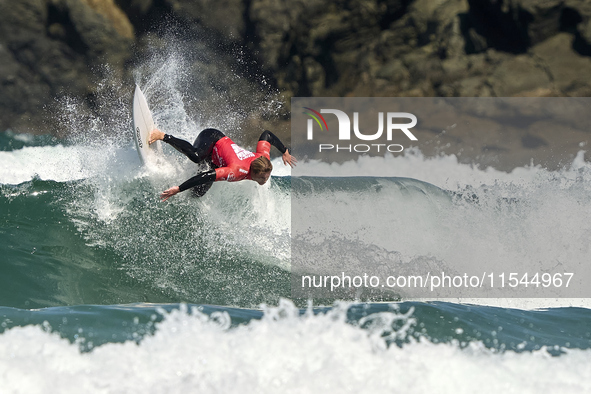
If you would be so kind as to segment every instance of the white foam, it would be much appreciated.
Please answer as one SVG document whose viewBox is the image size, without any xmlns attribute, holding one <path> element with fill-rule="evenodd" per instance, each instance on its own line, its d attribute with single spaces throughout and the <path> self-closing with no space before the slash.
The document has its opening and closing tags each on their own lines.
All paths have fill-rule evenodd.
<svg viewBox="0 0 591 394">
<path fill-rule="evenodd" d="M 140 162 L 135 151 L 129 147 L 121 148 L 110 145 L 99 146 L 87 145 L 68 146 L 58 145 L 56 146 L 27 147 L 17 150 L 5 152 L 0 152 L 0 165 L 3 169 L 0 173 L 0 184 L 18 184 L 29 181 L 37 177 L 43 180 L 51 180 L 59 182 L 65 182 L 103 176 L 137 176 Z"/>
<path fill-rule="evenodd" d="M 559 357 L 552 357 L 544 350 L 520 353 L 509 351 L 501 354 L 487 350 L 481 343 L 473 343 L 462 350 L 458 344 L 434 344 L 427 341 L 415 342 L 400 348 L 393 346 L 386 348 L 379 331 L 367 331 L 345 323 L 343 314 L 309 315 L 299 317 L 293 307 L 284 307 L 268 311 L 263 319 L 228 330 L 228 316 L 222 313 L 209 320 L 205 315 L 174 311 L 159 326 L 155 335 L 144 339 L 139 346 L 132 342 L 104 345 L 82 355 L 77 346 L 33 326 L 11 329 L 0 336 L 0 390 L 4 393 L 45 393 L 49 389 L 62 393 L 180 393 L 187 392 L 210 393 L 335 393 L 339 392 L 396 393 L 493 393 L 506 392 L 535 393 L 544 392 L 581 393 L 591 391 L 591 351 L 571 350 Z M 393 319 L 401 318 L 392 314 Z"/>
<path fill-rule="evenodd" d="M 358 160 L 341 163 L 328 163 L 317 161 L 300 162 L 293 175 L 304 176 L 361 176 L 384 177 L 406 177 L 416 179 L 433 184 L 440 187 L 454 189 L 458 186 L 488 184 L 494 184 L 498 182 L 521 182 L 533 180 L 539 172 L 545 171 L 539 166 L 518 167 L 509 173 L 497 170 L 492 167 L 481 169 L 476 165 L 460 163 L 456 155 L 443 155 L 432 157 L 425 157 L 418 148 L 410 148 L 401 155 L 387 154 L 383 156 L 360 156 Z M 580 164 L 583 152 L 574 160 L 573 167 Z"/>
<path fill-rule="evenodd" d="M 52 147 L 25 147 L 19 150 L 8 152 L 0 152 L 0 167 L 4 168 L 0 175 L 0 182 L 3 184 L 19 184 L 30 180 L 37 176 L 43 180 L 68 181 L 86 178 L 92 174 L 82 164 L 85 154 L 85 149 L 66 147 L 60 145 Z"/>
<path fill-rule="evenodd" d="M 284 164 L 281 158 L 277 157 L 278 158 L 275 158 L 271 161 L 273 166 L 272 176 L 291 176 L 292 171 L 290 166 Z"/>
<path fill-rule="evenodd" d="M 140 163 L 137 153 L 130 145 L 126 147 L 104 146 L 87 146 L 81 145 L 69 146 L 57 145 L 56 146 L 26 147 L 12 151 L 0 151 L 0 168 L 4 169 L 0 173 L 0 184 L 10 184 L 14 185 L 29 181 L 37 177 L 43 180 L 51 180 L 59 182 L 66 182 L 101 176 L 135 176 L 139 174 Z M 152 172 L 164 172 L 168 175 L 172 175 L 172 170 L 180 172 L 184 169 L 179 165 L 174 168 L 170 167 L 170 162 L 175 162 L 176 157 L 171 156 L 168 161 L 162 161 L 158 167 L 152 168 Z M 290 176 L 290 167 L 284 165 L 279 157 L 272 162 L 274 168 L 272 176 Z"/>
<path fill-rule="evenodd" d="M 443 265 L 461 274 L 465 273 L 494 275 L 498 282 L 500 274 L 518 273 L 520 280 L 526 272 L 531 279 L 535 273 L 551 272 L 555 273 L 576 272 L 568 290 L 588 288 L 584 282 L 589 275 L 588 260 L 591 223 L 583 212 L 591 212 L 591 164 L 585 162 L 581 151 L 570 166 L 557 171 L 549 171 L 540 167 L 521 167 L 507 173 L 489 168 L 485 170 L 458 162 L 454 156 L 425 157 L 416 151 L 404 156 L 362 157 L 357 161 L 340 164 L 304 163 L 293 174 L 317 176 L 385 176 L 409 177 L 426 181 L 451 191 L 452 202 L 436 198 L 434 193 L 409 193 L 404 187 L 399 189 L 386 181 L 380 181 L 380 192 L 369 191 L 361 193 L 324 192 L 302 196 L 297 214 L 301 229 L 306 230 L 309 223 L 314 232 L 305 236 L 318 244 L 329 245 L 338 241 L 357 244 L 356 249 L 367 251 L 363 264 L 369 273 L 381 266 L 398 267 L 397 262 L 414 267 L 416 272 Z M 588 294 L 580 290 L 567 292 L 564 287 L 551 290 L 545 297 L 584 297 Z M 519 287 L 503 293 L 513 297 L 528 297 L 527 288 Z M 327 256 L 334 261 L 346 258 L 354 261 L 353 253 L 342 247 L 344 256 Z M 374 245 L 387 252 L 400 253 L 393 257 L 371 252 Z"/>
<path fill-rule="evenodd" d="M 591 166 L 583 160 L 582 151 L 569 167 L 555 172 L 538 167 L 521 167 L 507 173 L 488 168 L 484 170 L 459 162 L 455 156 L 424 157 L 419 151 L 413 150 L 402 156 L 362 157 L 357 161 L 340 164 L 300 163 L 294 173 L 321 176 L 395 176 L 419 179 L 475 199 L 457 200 L 452 206 L 435 200 L 432 193 L 421 194 L 410 199 L 385 186 L 386 193 L 353 194 L 338 197 L 331 208 L 344 211 L 330 221 L 322 219 L 327 195 L 312 195 L 305 211 L 297 214 L 322 229 L 324 235 L 343 233 L 356 242 L 379 246 L 389 251 L 401 253 L 401 261 L 409 262 L 422 257 L 453 264 L 460 273 L 476 266 L 481 272 L 507 272 L 520 263 L 520 272 L 526 272 L 528 263 L 554 266 L 561 264 L 585 264 L 589 252 L 588 239 L 591 234 L 591 224 L 581 212 L 591 211 Z M 59 181 L 77 180 L 86 177 L 95 188 L 95 201 L 74 208 L 90 210 L 88 214 L 104 221 L 114 221 L 129 197 L 124 185 L 127 180 L 148 175 L 155 188 L 155 194 L 194 175 L 194 165 L 181 155 L 165 151 L 169 160 L 163 165 L 149 171 L 141 167 L 131 141 L 124 147 L 107 143 L 67 146 L 28 147 L 10 152 L 0 152 L 0 164 L 6 169 L 0 173 L 0 183 L 17 184 L 37 177 Z M 232 184 L 219 183 L 200 201 L 211 221 L 231 238 L 235 247 L 256 250 L 263 254 L 270 253 L 288 266 L 291 225 L 291 203 L 289 193 L 275 192 L 267 185 L 261 187 L 252 182 L 240 182 Z M 288 175 L 292 170 L 277 157 L 274 162 L 274 176 Z M 351 206 L 365 206 L 369 209 L 369 222 L 357 218 L 364 213 L 360 210 L 351 211 Z M 258 240 L 254 228 L 266 230 Z M 387 223 L 387 231 L 375 224 Z M 173 201 L 186 198 L 178 195 Z M 269 233 L 274 241 L 268 243 Z"/>
</svg>

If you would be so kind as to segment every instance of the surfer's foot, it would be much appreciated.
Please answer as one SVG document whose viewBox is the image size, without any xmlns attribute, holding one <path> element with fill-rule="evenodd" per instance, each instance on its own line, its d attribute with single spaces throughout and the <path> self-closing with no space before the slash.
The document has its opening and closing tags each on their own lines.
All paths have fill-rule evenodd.
<svg viewBox="0 0 591 394">
<path fill-rule="evenodd" d="M 149 139 L 149 144 L 151 144 L 159 140 L 163 140 L 165 133 L 157 129 L 155 129 L 151 131 Z"/>
</svg>

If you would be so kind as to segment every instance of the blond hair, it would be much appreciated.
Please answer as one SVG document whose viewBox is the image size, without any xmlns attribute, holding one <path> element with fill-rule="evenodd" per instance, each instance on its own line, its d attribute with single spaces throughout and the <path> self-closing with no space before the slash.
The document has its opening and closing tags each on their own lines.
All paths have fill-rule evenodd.
<svg viewBox="0 0 591 394">
<path fill-rule="evenodd" d="M 273 167 L 269 159 L 268 159 L 264 156 L 260 156 L 260 157 L 252 161 L 250 167 L 250 172 L 255 174 L 259 174 L 268 172 L 272 171 Z"/>
</svg>

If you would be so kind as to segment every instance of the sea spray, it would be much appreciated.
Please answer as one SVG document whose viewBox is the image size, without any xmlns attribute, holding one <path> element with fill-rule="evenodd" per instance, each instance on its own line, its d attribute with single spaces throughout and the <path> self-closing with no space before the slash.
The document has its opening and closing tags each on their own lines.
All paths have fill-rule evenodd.
<svg viewBox="0 0 591 394">
<path fill-rule="evenodd" d="M 197 308 L 184 306 L 169 312 L 161 310 L 164 319 L 155 325 L 155 331 L 137 342 L 103 344 L 86 353 L 80 353 L 77 345 L 35 326 L 9 329 L 0 336 L 0 367 L 5 372 L 2 384 L 3 392 L 12 393 L 25 391 L 35 393 L 50 385 L 63 393 L 84 391 L 90 393 L 107 391 L 138 393 L 148 391 L 157 393 L 190 391 L 211 392 L 324 392 L 328 391 L 415 392 L 472 392 L 497 393 L 509 386 L 520 392 L 533 393 L 550 388 L 565 393 L 585 392 L 591 388 L 582 377 L 589 375 L 589 351 L 570 350 L 558 357 L 551 357 L 546 348 L 530 351 L 495 351 L 488 348 L 480 341 L 473 341 L 462 347 L 455 341 L 437 344 L 427 337 L 419 337 L 400 346 L 388 345 L 388 337 L 408 337 L 408 327 L 437 327 L 416 313 L 424 307 L 420 304 L 402 305 L 400 313 L 395 310 L 372 312 L 372 305 L 357 305 L 366 311 L 366 318 L 350 321 L 351 305 L 341 305 L 327 311 L 301 311 L 285 300 L 276 307 L 266 307 L 263 318 L 234 326 L 230 322 L 230 315 L 239 311 L 213 311 L 206 315 Z M 434 305 L 434 311 L 445 314 L 462 308 L 457 306 Z M 394 328 L 392 322 L 402 322 L 403 329 Z M 499 324 L 504 324 L 504 315 L 499 311 Z M 30 360 L 35 358 L 35 368 L 31 367 Z M 455 325 L 469 322 L 463 318 Z M 480 309 L 479 313 L 493 312 Z"/>
</svg>

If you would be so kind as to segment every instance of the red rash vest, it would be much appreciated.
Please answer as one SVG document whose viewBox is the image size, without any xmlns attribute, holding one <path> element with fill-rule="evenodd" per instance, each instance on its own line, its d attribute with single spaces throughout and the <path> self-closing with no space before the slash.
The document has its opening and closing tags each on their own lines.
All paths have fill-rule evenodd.
<svg viewBox="0 0 591 394">
<path fill-rule="evenodd" d="M 215 169 L 216 175 L 216 181 L 224 181 L 233 182 L 251 178 L 250 169 L 251 162 L 263 155 L 270 160 L 270 150 L 271 144 L 267 141 L 259 141 L 257 145 L 256 153 L 248 151 L 240 147 L 236 144 L 228 137 L 223 137 L 214 146 L 212 154 L 212 161 L 218 168 Z"/>
</svg>

